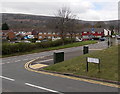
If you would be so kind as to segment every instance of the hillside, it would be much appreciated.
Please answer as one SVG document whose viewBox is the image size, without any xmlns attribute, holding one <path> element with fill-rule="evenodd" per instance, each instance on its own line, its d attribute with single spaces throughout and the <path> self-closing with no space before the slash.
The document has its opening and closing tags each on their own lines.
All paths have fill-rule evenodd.
<svg viewBox="0 0 120 94">
<path fill-rule="evenodd" d="M 30 29 L 34 28 L 39 29 L 44 28 L 48 28 L 49 25 L 49 28 L 53 28 L 55 26 L 52 26 L 51 22 L 52 24 L 54 20 L 58 18 L 57 17 L 47 16 L 30 15 L 26 14 L 14 14 L 6 13 L 2 13 L 2 22 L 1 24 L 5 22 L 10 26 L 10 28 L 14 29 L 18 29 L 25 28 Z M 89 25 L 94 25 L 99 22 L 104 23 L 103 26 L 102 24 L 102 26 L 105 27 L 105 25 L 104 24 L 105 24 L 108 24 L 106 25 L 109 27 L 111 25 L 115 26 L 117 28 L 118 21 L 117 20 L 109 21 L 88 21 L 78 20 L 78 27 L 82 28 L 86 26 L 87 27 L 89 27 Z"/>
</svg>

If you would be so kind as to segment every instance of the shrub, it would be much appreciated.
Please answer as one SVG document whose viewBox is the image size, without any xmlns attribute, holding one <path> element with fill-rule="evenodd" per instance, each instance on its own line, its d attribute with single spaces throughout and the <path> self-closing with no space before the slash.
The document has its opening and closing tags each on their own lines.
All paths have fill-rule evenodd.
<svg viewBox="0 0 120 94">
<path fill-rule="evenodd" d="M 2 53 L 3 55 L 7 55 L 16 53 L 21 52 L 28 52 L 32 50 L 38 49 L 42 48 L 40 49 L 45 48 L 54 47 L 62 45 L 62 40 L 58 40 L 54 41 L 50 41 L 38 43 L 19 43 L 13 44 L 7 43 L 3 43 L 2 48 Z M 71 42 L 71 39 L 65 39 L 65 44 L 67 44 Z"/>
</svg>

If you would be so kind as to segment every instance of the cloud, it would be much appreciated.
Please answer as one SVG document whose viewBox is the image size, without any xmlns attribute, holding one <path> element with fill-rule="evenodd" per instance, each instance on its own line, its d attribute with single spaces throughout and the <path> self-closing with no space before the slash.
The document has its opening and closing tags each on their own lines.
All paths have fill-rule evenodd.
<svg viewBox="0 0 120 94">
<path fill-rule="evenodd" d="M 79 18 L 81 20 L 95 20 L 93 21 L 98 20 L 116 20 L 118 17 L 118 0 L 108 0 L 110 1 L 106 0 L 88 0 L 90 1 L 86 0 L 65 0 L 67 1 L 61 0 L 15 0 L 17 1 L 13 0 L 6 0 L 2 1 L 2 11 L 0 12 L 9 13 L 19 13 L 32 14 L 39 15 L 54 16 L 56 14 L 57 10 L 61 8 L 63 6 L 65 6 L 70 7 L 70 8 L 74 14 L 76 14 Z"/>
<path fill-rule="evenodd" d="M 79 2 L 83 1 L 96 2 L 119 2 L 119 0 L 1 0 L 1 2 L 57 2 L 55 1 L 60 2 Z"/>
</svg>

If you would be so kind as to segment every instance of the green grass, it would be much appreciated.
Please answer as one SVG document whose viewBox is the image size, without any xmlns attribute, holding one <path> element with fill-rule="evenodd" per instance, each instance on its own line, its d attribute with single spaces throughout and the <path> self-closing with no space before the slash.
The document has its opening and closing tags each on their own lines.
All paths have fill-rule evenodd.
<svg viewBox="0 0 120 94">
<path fill-rule="evenodd" d="M 64 49 L 65 48 L 76 47 L 84 45 L 93 44 L 98 42 L 96 41 L 81 41 L 83 42 L 79 42 L 68 44 L 61 46 L 54 47 L 44 48 L 40 49 L 42 48 L 38 49 L 32 50 L 29 52 L 23 52 L 19 53 L 21 52 L 17 53 L 16 53 L 8 55 L 4 55 L 0 56 L 0 57 L 4 58 L 5 57 L 15 56 L 27 54 L 37 53 L 40 52 L 53 50 Z"/>
<path fill-rule="evenodd" d="M 118 46 L 113 46 L 113 47 L 100 51 L 96 51 L 89 54 L 84 55 L 77 57 L 74 58 L 60 63 L 58 63 L 54 65 L 52 65 L 44 69 L 46 70 L 58 72 L 67 73 L 78 75 L 87 76 L 97 78 L 109 80 L 117 81 L 119 80 L 120 82 L 120 79 L 118 79 Z M 99 58 L 101 62 L 101 70 L 100 74 L 98 71 L 98 67 L 97 64 L 89 63 L 89 70 L 90 71 L 86 72 L 86 57 L 88 57 Z"/>
</svg>

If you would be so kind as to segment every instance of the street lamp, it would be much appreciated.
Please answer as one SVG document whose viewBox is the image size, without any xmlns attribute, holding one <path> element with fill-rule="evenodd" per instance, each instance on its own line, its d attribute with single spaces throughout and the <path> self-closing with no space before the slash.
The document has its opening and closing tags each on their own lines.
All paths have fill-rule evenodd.
<svg viewBox="0 0 120 94">
<path fill-rule="evenodd" d="M 108 36 L 108 49 L 110 45 L 110 41 Z"/>
</svg>

